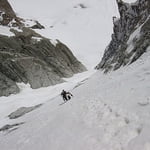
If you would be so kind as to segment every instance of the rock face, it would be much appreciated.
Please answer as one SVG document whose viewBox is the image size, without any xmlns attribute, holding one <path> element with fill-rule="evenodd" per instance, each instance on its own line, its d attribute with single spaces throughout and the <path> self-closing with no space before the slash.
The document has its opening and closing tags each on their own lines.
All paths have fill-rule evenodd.
<svg viewBox="0 0 150 150">
<path fill-rule="evenodd" d="M 8 96 L 13 93 L 14 94 L 19 92 L 19 89 L 14 81 L 13 81 L 0 72 L 0 96 Z"/>
<path fill-rule="evenodd" d="M 12 20 L 12 23 L 13 21 L 12 26 L 16 26 L 21 25 L 21 22 L 18 20 L 21 20 L 17 17 L 16 16 L 16 15 L 11 6 L 7 0 L 0 0 L 0 25 L 9 25 L 9 24 Z"/>
<path fill-rule="evenodd" d="M 147 49 L 150 45 L 150 1 L 148 0 L 139 0 L 136 2 L 131 4 L 125 3 L 121 0 L 117 0 L 120 16 L 120 20 L 115 17 L 113 18 L 114 28 L 114 32 L 112 35 L 112 39 L 110 43 L 106 49 L 104 53 L 104 55 L 101 61 L 96 67 L 96 69 L 102 69 L 106 72 L 110 71 L 111 70 L 115 70 L 127 64 L 129 64 L 137 60 Z"/>
<path fill-rule="evenodd" d="M 30 27 L 33 29 L 42 29 L 46 28 L 37 21 L 35 21 L 36 24 Z"/>
<path fill-rule="evenodd" d="M 12 17 L 16 17 L 15 13 L 12 8 L 8 1 L 6 0 L 0 0 L 0 10 L 6 13 Z"/>
<path fill-rule="evenodd" d="M 30 107 L 22 107 L 13 112 L 9 115 L 8 114 L 9 119 L 15 119 L 20 117 L 26 114 L 27 113 L 28 113 L 40 107 L 41 106 L 43 105 L 41 104 L 38 105 Z"/>
<path fill-rule="evenodd" d="M 0 127 L 0 132 L 6 132 L 7 131 L 9 133 L 19 128 L 20 125 L 24 124 L 24 122 L 19 123 L 11 124 L 12 125 L 8 124 L 6 125 L 1 128 Z"/>
<path fill-rule="evenodd" d="M 86 69 L 75 57 L 67 46 L 62 43 L 58 40 L 53 44 L 50 39 L 45 38 L 40 35 L 30 28 L 25 27 L 24 23 L 13 21 L 19 30 L 15 30 L 13 27 L 10 31 L 14 33 L 15 36 L 11 37 L 0 35 L 0 96 L 7 96 L 13 93 L 19 92 L 19 87 L 15 84 L 19 82 L 29 83 L 33 89 L 42 87 L 46 87 L 50 85 L 54 85 L 63 82 L 63 77 L 71 77 L 73 74 L 81 72 L 86 71 Z M 0 0 L 0 7 L 0 11 L 4 14 L 9 14 L 11 19 L 9 21 L 4 19 L 4 15 L 1 15 L 2 17 L 0 24 L 3 25 L 9 26 L 10 22 L 15 19 L 16 20 L 22 20 L 17 18 L 8 2 L 5 0 Z M 36 21 L 36 25 L 31 28 L 45 28 Z"/>
</svg>

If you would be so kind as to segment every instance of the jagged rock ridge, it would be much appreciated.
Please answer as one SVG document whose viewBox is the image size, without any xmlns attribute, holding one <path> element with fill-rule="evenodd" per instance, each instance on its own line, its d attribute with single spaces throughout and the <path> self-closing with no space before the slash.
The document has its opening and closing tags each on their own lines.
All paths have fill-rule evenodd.
<svg viewBox="0 0 150 150">
<path fill-rule="evenodd" d="M 33 89 L 47 86 L 52 85 L 63 82 L 63 77 L 71 77 L 73 74 L 85 71 L 86 69 L 75 57 L 68 47 L 62 43 L 58 40 L 52 43 L 50 39 L 45 38 L 34 31 L 32 28 L 44 28 L 37 20 L 35 25 L 31 27 L 26 27 L 23 22 L 23 19 L 17 17 L 9 4 L 7 0 L 0 0 L 0 14 L 1 18 L 0 21 L 0 25 L 4 25 L 10 27 L 10 31 L 14 33 L 14 36 L 10 37 L 2 35 L 0 35 L 0 96 L 8 96 L 13 93 L 19 93 L 19 88 L 16 83 L 20 82 L 29 83 Z M 17 28 L 12 28 L 15 26 Z"/>
<path fill-rule="evenodd" d="M 102 69 L 106 72 L 110 71 L 111 70 L 115 70 L 127 64 L 129 64 L 137 60 L 147 49 L 150 45 L 150 1 L 148 0 L 138 0 L 137 2 L 130 4 L 126 3 L 121 0 L 117 0 L 118 7 L 120 15 L 120 19 L 113 17 L 114 28 L 114 32 L 112 35 L 112 39 L 110 43 L 106 49 L 104 53 L 104 55 L 101 61 L 96 67 L 96 69 Z"/>
<path fill-rule="evenodd" d="M 13 10 L 11 6 L 7 0 L 0 0 L 0 25 L 6 25 L 4 26 L 9 25 L 10 22 L 12 22 L 12 26 L 15 26 L 13 27 L 21 25 L 21 21 L 20 23 L 21 18 L 18 18 Z"/>
</svg>

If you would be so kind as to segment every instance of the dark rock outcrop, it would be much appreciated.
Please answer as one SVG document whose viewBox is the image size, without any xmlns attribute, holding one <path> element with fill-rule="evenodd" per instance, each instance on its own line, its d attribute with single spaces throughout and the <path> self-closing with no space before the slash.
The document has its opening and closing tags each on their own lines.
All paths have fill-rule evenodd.
<svg viewBox="0 0 150 150">
<path fill-rule="evenodd" d="M 20 22 L 21 18 L 18 18 L 15 13 L 8 1 L 9 0 L 0 0 L 0 25 L 5 25 L 5 26 L 10 24 L 10 21 L 11 23 L 12 21 L 11 26 L 17 27 L 15 26 L 20 26 L 23 24 Z"/>
<path fill-rule="evenodd" d="M 24 124 L 24 122 L 19 123 L 11 124 L 12 125 L 8 124 L 6 125 L 1 128 L 0 127 L 0 132 L 7 132 L 5 131 L 11 132 L 19 128 L 20 125 Z"/>
<path fill-rule="evenodd" d="M 35 21 L 35 25 L 31 26 L 32 29 L 43 29 L 46 28 L 37 21 Z"/>
<path fill-rule="evenodd" d="M 15 119 L 20 117 L 26 114 L 27 113 L 28 113 L 40 107 L 42 104 L 40 104 L 35 106 L 29 107 L 22 107 L 13 112 L 9 115 L 7 116 L 11 119 Z"/>
<path fill-rule="evenodd" d="M 7 83 L 8 85 L 4 85 L 2 86 L 7 87 L 9 85 L 13 85 L 17 89 L 12 92 L 7 92 L 5 93 L 0 90 L 0 95 L 4 95 L 7 96 L 12 93 L 15 93 L 19 91 L 17 87 L 16 86 L 16 82 L 20 82 L 29 83 L 34 90 L 35 88 L 46 87 L 50 85 L 54 85 L 63 82 L 63 77 L 71 77 L 73 74 L 85 71 L 86 69 L 74 56 L 68 48 L 63 44 L 59 41 L 58 40 L 56 46 L 55 46 L 51 43 L 49 39 L 44 38 L 38 39 L 39 37 L 34 38 L 31 36 L 27 34 L 27 36 L 23 35 L 21 35 L 13 37 L 0 36 L 0 73 L 4 74 L 9 79 Z M 11 80 L 11 84 L 10 83 Z"/>
<path fill-rule="evenodd" d="M 61 78 L 74 76 L 73 74 L 81 72 L 86 71 L 86 69 L 75 57 L 67 46 L 62 43 L 58 40 L 53 44 L 50 39 L 45 38 L 39 34 L 35 32 L 32 28 L 45 28 L 38 22 L 36 22 L 36 25 L 31 27 L 25 27 L 24 23 L 20 23 L 21 19 L 17 17 L 9 4 L 7 0 L 0 0 L 0 5 L 1 17 L 0 24 L 2 25 L 9 26 L 11 22 L 11 27 L 15 23 L 19 30 L 15 30 L 13 27 L 9 30 L 14 33 L 15 36 L 10 37 L 6 36 L 0 35 L 0 96 L 7 96 L 13 93 L 19 92 L 19 89 L 16 83 L 20 82 L 29 83 L 32 88 L 37 89 L 35 88 L 45 87 L 63 82 L 65 81 Z M 8 14 L 10 19 L 5 19 L 4 14 Z"/>
<path fill-rule="evenodd" d="M 96 67 L 96 69 L 102 69 L 106 72 L 110 71 L 111 70 L 115 70 L 127 64 L 129 64 L 135 61 L 147 50 L 148 46 L 150 46 L 150 1 L 148 0 L 139 0 L 136 2 L 131 4 L 125 3 L 121 0 L 117 0 L 120 16 L 120 20 L 115 17 L 113 18 L 114 28 L 114 32 L 112 35 L 112 39 L 110 43 L 106 49 L 104 53 L 104 55 L 100 63 Z"/>
<path fill-rule="evenodd" d="M 11 94 L 15 94 L 19 92 L 19 89 L 14 81 L 10 79 L 0 72 L 0 96 L 9 96 Z"/>
<path fill-rule="evenodd" d="M 17 16 L 16 15 L 8 1 L 9 0 L 0 0 L 0 11 L 4 12 L 8 15 L 13 18 Z"/>
</svg>

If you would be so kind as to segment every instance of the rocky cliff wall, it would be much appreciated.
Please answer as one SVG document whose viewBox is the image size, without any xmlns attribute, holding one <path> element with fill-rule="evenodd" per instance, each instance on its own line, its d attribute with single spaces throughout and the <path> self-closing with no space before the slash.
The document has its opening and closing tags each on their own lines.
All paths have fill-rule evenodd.
<svg viewBox="0 0 150 150">
<path fill-rule="evenodd" d="M 113 17 L 114 29 L 113 27 L 114 32 L 112 35 L 112 39 L 110 43 L 106 49 L 104 53 L 104 55 L 101 61 L 96 67 L 96 69 L 102 69 L 106 72 L 120 68 L 122 66 L 132 63 L 138 59 L 147 49 L 150 44 L 150 1 L 148 0 L 138 0 L 137 2 L 130 4 L 126 3 L 121 0 L 117 0 L 118 7 L 120 15 L 120 18 Z"/>
<path fill-rule="evenodd" d="M 17 17 L 9 4 L 7 0 L 0 0 L 0 17 L 1 15 L 0 25 L 10 27 L 10 31 L 15 35 L 8 38 L 8 36 L 0 35 L 0 96 L 7 96 L 13 93 L 18 93 L 19 89 L 17 83 L 21 82 L 25 83 L 29 83 L 32 88 L 37 89 L 35 88 L 45 87 L 63 82 L 65 81 L 61 78 L 70 77 L 77 73 L 82 72 L 87 70 L 82 63 L 77 60 L 69 48 L 58 40 L 55 41 L 55 44 L 52 43 L 50 39 L 45 38 L 35 32 L 32 28 L 40 28 L 38 29 L 44 28 L 37 20 L 35 25 L 31 27 L 26 27 L 23 22 L 23 19 Z"/>
</svg>

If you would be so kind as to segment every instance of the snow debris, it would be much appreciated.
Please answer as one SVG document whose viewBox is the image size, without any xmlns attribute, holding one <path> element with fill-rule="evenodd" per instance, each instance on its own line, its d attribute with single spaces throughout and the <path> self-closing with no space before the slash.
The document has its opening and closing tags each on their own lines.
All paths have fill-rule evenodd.
<svg viewBox="0 0 150 150">
<path fill-rule="evenodd" d="M 38 37 L 32 37 L 32 39 L 38 42 L 42 40 L 42 38 Z"/>
<path fill-rule="evenodd" d="M 50 41 L 55 47 L 58 43 L 58 40 L 57 39 L 53 40 L 55 39 L 50 39 Z"/>
<path fill-rule="evenodd" d="M 1 26 L 0 24 L 0 34 L 7 36 L 14 36 L 14 35 L 10 30 L 10 28 L 6 26 Z"/>
<path fill-rule="evenodd" d="M 3 14 L 5 14 L 5 13 L 0 11 L 0 21 L 3 21 Z"/>
</svg>

